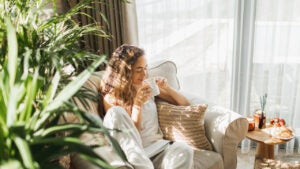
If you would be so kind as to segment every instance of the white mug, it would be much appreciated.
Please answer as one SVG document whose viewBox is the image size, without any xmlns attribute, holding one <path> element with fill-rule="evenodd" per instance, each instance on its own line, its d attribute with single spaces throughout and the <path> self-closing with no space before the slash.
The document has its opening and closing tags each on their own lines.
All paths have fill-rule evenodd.
<svg viewBox="0 0 300 169">
<path fill-rule="evenodd" d="M 151 97 L 152 97 L 156 96 L 160 94 L 160 91 L 155 79 L 156 78 L 149 78 L 144 80 L 146 81 L 144 82 L 148 83 L 151 89 Z"/>
</svg>

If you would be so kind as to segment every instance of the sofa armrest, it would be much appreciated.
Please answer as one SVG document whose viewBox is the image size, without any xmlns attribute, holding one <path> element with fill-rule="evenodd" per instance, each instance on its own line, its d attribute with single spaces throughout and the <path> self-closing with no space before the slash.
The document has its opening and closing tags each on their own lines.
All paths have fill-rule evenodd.
<svg viewBox="0 0 300 169">
<path fill-rule="evenodd" d="M 212 145 L 214 150 L 222 155 L 224 164 L 224 168 L 229 169 L 235 169 L 237 164 L 237 147 L 240 142 L 244 139 L 247 133 L 248 129 L 248 122 L 246 118 L 237 113 L 223 107 L 216 105 L 212 103 L 208 103 L 208 108 L 205 115 L 205 129 L 206 135 L 208 139 Z M 187 97 L 191 104 L 204 104 L 206 101 L 192 94 L 186 93 L 182 93 Z"/>
<path fill-rule="evenodd" d="M 213 105 L 207 109 L 205 120 L 206 135 L 211 142 L 215 151 L 221 154 L 223 158 L 224 164 L 224 168 L 236 168 L 237 158 L 237 147 L 240 142 L 244 139 L 247 133 L 248 129 L 248 122 L 246 118 L 237 113 L 221 107 Z"/>
</svg>

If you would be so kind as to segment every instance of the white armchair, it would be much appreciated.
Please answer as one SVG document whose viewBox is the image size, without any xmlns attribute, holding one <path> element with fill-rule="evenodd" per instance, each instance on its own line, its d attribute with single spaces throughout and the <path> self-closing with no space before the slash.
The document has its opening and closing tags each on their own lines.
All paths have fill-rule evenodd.
<svg viewBox="0 0 300 169">
<path fill-rule="evenodd" d="M 213 147 L 213 151 L 201 150 L 194 151 L 194 162 L 195 168 L 208 169 L 235 169 L 237 165 L 237 147 L 239 143 L 246 135 L 248 127 L 248 123 L 247 119 L 234 112 L 216 105 L 208 104 L 208 108 L 205 115 L 205 129 L 206 135 Z M 175 64 L 170 61 L 160 61 L 150 65 L 149 74 L 151 76 L 163 76 L 167 78 L 169 84 L 174 88 L 179 89 L 179 82 L 177 78 L 177 69 Z M 99 92 L 100 83 L 102 72 L 96 72 L 84 85 L 92 89 L 97 93 Z M 98 102 L 89 102 L 90 107 L 88 111 L 96 115 L 103 116 L 103 108 L 100 101 Z M 73 168 L 93 168 L 92 165 L 79 159 L 76 155 L 73 155 L 71 160 Z M 196 104 L 208 103 L 196 96 L 182 92 L 189 100 L 192 104 Z M 107 154 L 102 151 L 108 150 L 113 153 L 108 147 L 102 147 L 100 151 L 94 150 L 100 154 Z M 88 139 L 88 136 L 83 136 L 82 140 L 89 144 L 94 141 L 92 139 Z M 125 168 L 127 167 L 122 167 L 122 163 L 118 163 L 118 167 Z M 118 161 L 117 159 L 112 161 Z M 109 161 L 111 161 L 110 157 Z"/>
<path fill-rule="evenodd" d="M 195 157 L 196 163 L 201 168 L 205 168 L 216 169 L 218 165 L 218 160 L 221 159 L 216 157 L 219 155 L 222 157 L 223 169 L 235 169 L 237 165 L 237 147 L 240 142 L 244 139 L 248 130 L 248 122 L 246 118 L 237 113 L 223 107 L 209 103 L 203 99 L 196 95 L 190 91 L 181 91 L 180 88 L 180 84 L 177 77 L 177 68 L 174 62 L 170 61 L 159 61 L 151 64 L 149 72 L 150 76 L 163 76 L 167 79 L 169 84 L 173 87 L 179 90 L 188 98 L 191 104 L 208 104 L 208 108 L 205 114 L 205 127 L 206 135 L 211 144 L 212 144 L 214 153 L 208 153 L 208 151 L 204 150 L 200 153 L 195 153 L 200 157 Z"/>
</svg>

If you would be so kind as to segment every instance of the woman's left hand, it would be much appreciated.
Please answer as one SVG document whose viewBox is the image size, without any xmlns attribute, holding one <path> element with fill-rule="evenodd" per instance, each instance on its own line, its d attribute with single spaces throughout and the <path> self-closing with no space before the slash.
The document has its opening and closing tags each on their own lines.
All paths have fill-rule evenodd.
<svg viewBox="0 0 300 169">
<path fill-rule="evenodd" d="M 174 89 L 170 86 L 169 85 L 166 78 L 162 77 L 156 77 L 156 82 L 160 90 L 160 94 L 158 96 L 159 98 L 172 104 L 179 105 L 185 105 L 183 106 L 189 105 L 189 101 L 180 93 L 176 90 Z"/>
<path fill-rule="evenodd" d="M 166 78 L 159 76 L 155 78 L 156 80 L 156 82 L 159 88 L 166 89 L 168 87 L 168 83 Z"/>
</svg>

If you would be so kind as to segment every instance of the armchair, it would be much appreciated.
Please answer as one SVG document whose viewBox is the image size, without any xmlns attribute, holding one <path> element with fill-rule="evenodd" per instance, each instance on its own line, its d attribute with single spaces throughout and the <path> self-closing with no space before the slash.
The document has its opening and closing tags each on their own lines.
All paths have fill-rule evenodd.
<svg viewBox="0 0 300 169">
<path fill-rule="evenodd" d="M 212 145 L 214 151 L 202 150 L 195 150 L 194 157 L 194 164 L 195 168 L 212 169 L 235 169 L 237 165 L 237 147 L 239 143 L 246 135 L 248 127 L 248 120 L 237 113 L 216 105 L 209 104 L 205 114 L 205 130 L 206 136 Z M 162 76 L 167 78 L 169 85 L 177 89 L 181 88 L 180 87 L 177 77 L 177 69 L 175 64 L 170 61 L 160 61 L 150 65 L 149 76 Z M 98 150 L 94 150 L 100 154 L 104 154 L 108 161 L 111 161 L 116 167 L 125 168 L 130 168 L 130 166 L 121 166 L 123 165 L 108 145 L 107 145 Z M 97 72 L 86 82 L 85 86 L 90 88 L 95 91 L 95 94 L 99 94 L 100 81 L 103 72 Z M 104 114 L 101 100 L 96 102 L 88 101 L 89 107 L 87 111 L 103 118 Z M 71 167 L 76 168 L 93 168 L 91 164 L 89 164 L 75 155 L 71 155 Z M 181 91 L 189 100 L 191 104 L 202 104 L 207 102 L 194 95 Z M 91 144 L 91 142 L 95 141 L 94 137 L 86 136 L 82 136 L 82 140 L 87 144 Z M 107 155 L 106 150 L 111 156 Z M 80 104 L 79 107 L 83 108 Z"/>
</svg>

